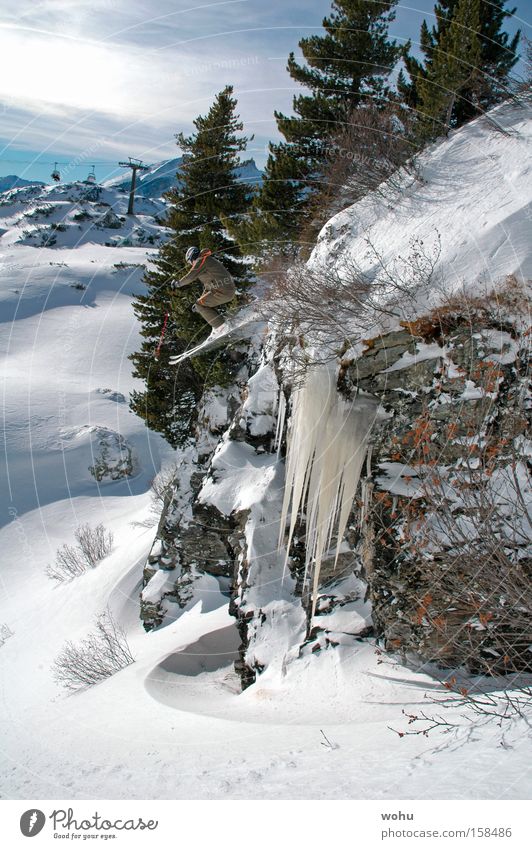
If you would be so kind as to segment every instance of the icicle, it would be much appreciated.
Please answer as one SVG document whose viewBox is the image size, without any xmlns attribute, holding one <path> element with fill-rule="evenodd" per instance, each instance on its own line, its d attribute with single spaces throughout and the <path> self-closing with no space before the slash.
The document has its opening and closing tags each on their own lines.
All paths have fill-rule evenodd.
<svg viewBox="0 0 532 849">
<path fill-rule="evenodd" d="M 279 456 L 283 433 L 286 413 L 286 401 L 284 392 L 282 386 L 280 386 L 276 413 L 277 419 L 276 432 L 274 442 L 274 447 L 277 451 L 277 455 Z"/>
<path fill-rule="evenodd" d="M 335 534 L 337 539 L 335 565 L 337 561 L 341 542 L 352 507 L 367 447 L 367 443 L 376 412 L 376 401 L 360 397 L 352 403 L 347 403 L 336 391 L 336 376 L 333 368 L 322 366 L 312 368 L 303 386 L 294 392 L 290 433 L 288 443 L 285 492 L 282 506 L 280 544 L 282 543 L 289 510 L 290 516 L 285 567 L 299 512 L 306 511 L 306 577 L 312 575 L 312 616 L 314 615 L 322 561 Z"/>
</svg>

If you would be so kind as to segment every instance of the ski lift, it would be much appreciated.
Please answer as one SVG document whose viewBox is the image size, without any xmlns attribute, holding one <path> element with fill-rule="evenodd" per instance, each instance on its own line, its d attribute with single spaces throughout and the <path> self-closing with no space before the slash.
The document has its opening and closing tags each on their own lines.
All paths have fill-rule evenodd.
<svg viewBox="0 0 532 849">
<path fill-rule="evenodd" d="M 61 180 L 61 176 L 59 171 L 57 167 L 57 162 L 55 162 L 54 169 L 51 174 L 51 178 L 56 182 L 58 182 Z"/>
<path fill-rule="evenodd" d="M 92 185 L 96 184 L 95 167 L 93 164 L 92 169 L 92 170 L 88 175 L 85 182 Z"/>
</svg>

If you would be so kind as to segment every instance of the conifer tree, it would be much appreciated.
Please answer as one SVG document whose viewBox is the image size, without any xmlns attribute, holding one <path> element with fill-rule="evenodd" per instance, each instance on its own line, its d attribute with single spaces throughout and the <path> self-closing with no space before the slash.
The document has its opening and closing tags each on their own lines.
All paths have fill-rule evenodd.
<svg viewBox="0 0 532 849">
<path fill-rule="evenodd" d="M 427 137 L 433 137 L 448 131 L 455 103 L 465 87 L 474 85 L 480 57 L 479 26 L 479 10 L 480 0 L 459 0 L 448 27 L 444 30 L 433 52 L 431 63 L 426 75 L 419 85 L 419 117 L 421 124 L 421 134 Z"/>
<path fill-rule="evenodd" d="M 500 101 L 508 90 L 508 75 L 518 60 L 517 50 L 521 32 L 516 33 L 512 38 L 502 29 L 505 19 L 513 15 L 517 9 L 505 9 L 505 0 L 481 0 L 479 7 L 479 21 L 478 30 L 480 49 L 478 72 L 472 80 L 463 87 L 453 106 L 450 125 L 458 126 Z M 419 106 L 420 94 L 424 81 L 430 75 L 435 52 L 449 27 L 460 0 L 440 0 L 434 7 L 436 22 L 431 28 L 424 19 L 420 33 L 420 46 L 424 59 L 420 61 L 409 53 L 410 44 L 406 45 L 403 56 L 406 72 L 401 71 L 398 81 L 398 89 L 405 103 L 416 110 Z"/>
<path fill-rule="evenodd" d="M 275 254 L 291 254 L 299 231 L 300 221 L 305 205 L 305 199 L 301 191 L 301 175 L 297 179 L 297 162 L 291 157 L 288 145 L 270 143 L 268 159 L 264 169 L 262 185 L 255 193 L 249 214 L 242 220 L 229 220 L 225 222 L 228 230 L 238 242 L 243 252 L 258 257 L 270 257 Z"/>
<path fill-rule="evenodd" d="M 400 54 L 400 48 L 388 38 L 388 28 L 393 19 L 397 0 L 335 0 L 332 5 L 332 14 L 322 20 L 325 33 L 304 38 L 299 43 L 306 64 L 300 64 L 291 52 L 287 67 L 292 79 L 312 92 L 295 96 L 293 102 L 294 116 L 288 116 L 275 112 L 278 127 L 286 142 L 270 145 L 270 153 L 262 185 L 254 200 L 253 209 L 246 226 L 239 232 L 233 229 L 240 241 L 285 245 L 294 235 L 302 222 L 308 200 L 320 183 L 320 171 L 326 158 L 328 140 L 339 132 L 348 120 L 354 108 L 370 100 L 374 103 L 385 103 L 389 93 L 387 81 Z"/>
<path fill-rule="evenodd" d="M 294 116 L 288 117 L 279 112 L 275 113 L 279 129 L 289 143 L 297 145 L 300 158 L 309 158 L 311 166 L 322 159 L 323 140 L 340 131 L 354 107 L 370 99 L 373 103 L 386 102 L 389 95 L 387 81 L 400 54 L 400 47 L 388 38 L 388 29 L 395 16 L 396 0 L 335 0 L 332 5 L 333 13 L 321 22 L 326 34 L 303 38 L 299 43 L 306 65 L 297 63 L 293 52 L 289 56 L 287 68 L 292 79 L 311 90 L 312 94 L 295 96 L 293 102 Z"/>
<path fill-rule="evenodd" d="M 235 278 L 245 284 L 246 269 L 238 246 L 228 235 L 223 223 L 224 219 L 238 221 L 247 211 L 251 202 L 250 188 L 236 178 L 236 170 L 240 165 L 239 153 L 245 150 L 248 139 L 239 135 L 244 127 L 235 113 L 236 107 L 232 86 L 227 86 L 216 97 L 207 115 L 194 120 L 195 132 L 187 137 L 181 133 L 176 136 L 178 144 L 184 152 L 177 188 L 166 194 L 170 207 L 164 224 L 172 231 L 169 239 L 163 244 L 144 277 L 147 293 L 137 298 L 133 306 L 141 325 L 141 334 L 144 338 L 140 351 L 130 355 L 134 365 L 134 375 L 145 382 L 145 390 L 132 392 L 131 407 L 152 429 L 162 433 L 174 447 L 187 438 L 194 419 L 195 404 L 207 380 L 210 385 L 226 382 L 232 367 L 229 358 L 222 353 L 201 356 L 176 367 L 169 364 L 169 357 L 182 351 L 206 335 L 206 324 L 191 308 L 199 293 L 192 287 L 173 290 L 170 282 L 186 273 L 184 254 L 190 245 L 211 249 Z M 155 356 L 166 313 L 168 313 L 164 341 L 157 360 Z"/>
</svg>

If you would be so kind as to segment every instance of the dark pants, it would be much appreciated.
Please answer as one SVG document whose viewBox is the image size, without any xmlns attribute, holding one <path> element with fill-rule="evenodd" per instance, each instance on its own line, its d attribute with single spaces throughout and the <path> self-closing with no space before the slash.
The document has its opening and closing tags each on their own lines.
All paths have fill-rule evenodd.
<svg viewBox="0 0 532 849">
<path fill-rule="evenodd" d="M 196 302 L 196 311 L 214 328 L 220 327 L 224 322 L 223 317 L 213 307 L 227 303 L 232 300 L 235 294 L 235 290 L 234 286 L 229 286 L 204 292 Z"/>
</svg>

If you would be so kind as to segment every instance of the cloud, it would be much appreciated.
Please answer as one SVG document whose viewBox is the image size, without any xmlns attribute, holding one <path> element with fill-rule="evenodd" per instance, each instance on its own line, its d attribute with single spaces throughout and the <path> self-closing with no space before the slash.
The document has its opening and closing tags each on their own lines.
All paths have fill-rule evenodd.
<svg viewBox="0 0 532 849">
<path fill-rule="evenodd" d="M 36 150 L 66 151 L 76 156 L 97 144 L 102 159 L 130 154 L 153 160 L 176 154 L 174 135 L 177 131 L 191 132 L 193 118 L 207 111 L 216 93 L 227 83 L 233 83 L 247 134 L 256 133 L 255 152 L 262 163 L 267 139 L 279 138 L 273 111 L 290 112 L 293 94 L 302 91 L 286 73 L 286 58 L 302 36 L 318 32 L 324 15 L 330 13 L 330 0 L 218 0 L 214 2 L 176 0 L 3 0 L 0 24 L 0 102 L 3 138 L 7 146 Z M 422 17 L 433 12 L 433 0 L 420 0 L 418 9 L 402 6 L 394 30 L 399 36 L 417 35 Z"/>
<path fill-rule="evenodd" d="M 286 72 L 286 57 L 302 35 L 318 30 L 329 0 L 291 0 L 290 4 L 275 0 L 265 4 L 256 0 L 219 0 L 205 3 L 192 0 L 94 0 L 90 1 L 46 0 L 39 2 L 4 0 L 0 33 L 0 97 L 9 108 L 11 118 L 3 123 L 4 139 L 36 150 L 39 145 L 78 152 L 105 138 L 106 155 L 113 156 L 126 142 L 133 151 L 173 147 L 175 131 L 191 131 L 193 118 L 207 111 L 215 94 L 227 83 L 233 83 L 247 134 L 257 134 L 256 152 L 263 162 L 267 139 L 278 137 L 273 109 L 290 110 L 293 94 L 298 90 Z"/>
<path fill-rule="evenodd" d="M 271 9 L 261 17 L 257 3 L 246 0 L 228 0 L 191 6 L 190 0 L 168 3 L 161 0 L 155 4 L 112 2 L 76 3 L 51 0 L 31 6 L 24 0 L 19 4 L 5 0 L 0 28 L 0 99 L 3 104 L 2 134 L 8 146 L 36 150 L 68 150 L 78 155 L 97 144 L 102 158 L 131 154 L 153 159 L 176 154 L 174 135 L 178 131 L 190 132 L 194 117 L 207 111 L 215 94 L 227 83 L 233 83 L 247 134 L 256 133 L 255 151 L 263 162 L 267 139 L 278 135 L 273 115 L 274 108 L 289 109 L 295 88 L 285 70 L 287 50 L 297 38 L 291 24 L 279 27 Z M 287 47 L 278 49 L 285 38 Z"/>
</svg>

